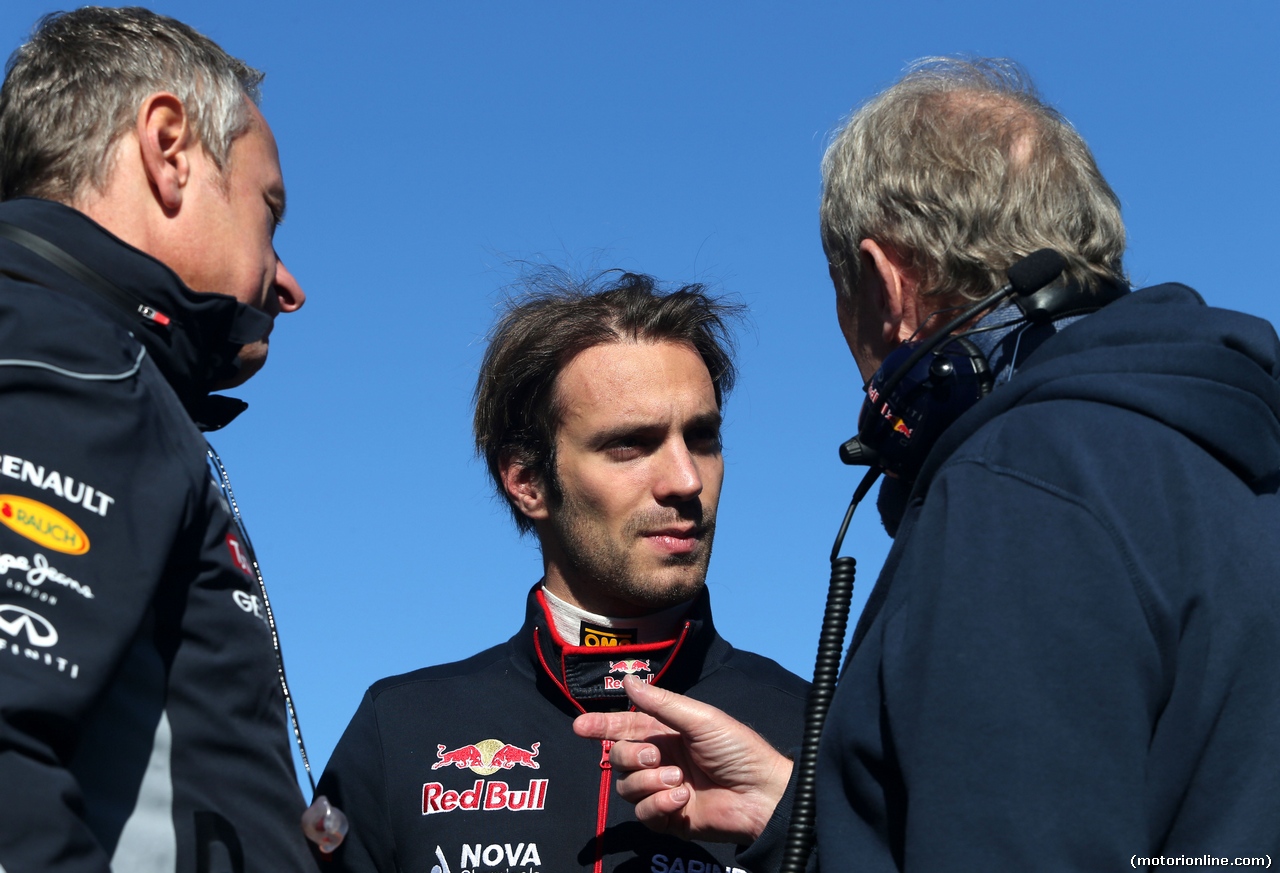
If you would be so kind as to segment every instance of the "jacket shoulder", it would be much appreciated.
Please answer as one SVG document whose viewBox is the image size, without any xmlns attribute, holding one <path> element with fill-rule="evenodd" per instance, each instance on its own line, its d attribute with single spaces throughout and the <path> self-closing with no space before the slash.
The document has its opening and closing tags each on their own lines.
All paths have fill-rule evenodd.
<svg viewBox="0 0 1280 873">
<path fill-rule="evenodd" d="M 802 738 L 802 726 L 809 688 L 809 683 L 769 658 L 747 651 L 731 649 L 720 666 L 689 692 L 690 696 L 717 707 L 757 731 L 777 749 L 797 748 Z"/>
<path fill-rule="evenodd" d="M 468 683 L 474 682 L 484 674 L 502 671 L 510 667 L 510 642 L 504 642 L 482 651 L 463 660 L 430 666 L 405 673 L 384 678 L 372 684 L 369 689 L 369 696 L 376 706 L 380 698 L 405 694 L 430 693 L 442 685 L 460 681 Z"/>
<path fill-rule="evenodd" d="M 135 337 L 87 304 L 66 294 L 10 278 L 0 279 L 0 342 L 6 350 L 6 363 L 13 365 L 26 361 L 89 376 L 99 380 L 123 371 L 135 364 L 141 350 L 141 344 Z"/>
<path fill-rule="evenodd" d="M 724 667 L 741 673 L 745 680 L 757 685 L 772 688 L 785 695 L 804 701 L 808 694 L 811 683 L 769 658 L 746 650 L 733 648 L 726 659 Z"/>
</svg>

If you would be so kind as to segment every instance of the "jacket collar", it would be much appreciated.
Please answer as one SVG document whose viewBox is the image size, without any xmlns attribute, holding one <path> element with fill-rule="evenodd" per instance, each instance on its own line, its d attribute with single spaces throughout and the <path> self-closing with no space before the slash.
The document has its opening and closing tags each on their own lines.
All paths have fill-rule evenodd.
<svg viewBox="0 0 1280 873">
<path fill-rule="evenodd" d="M 643 680 L 683 694 L 724 661 L 730 647 L 718 636 L 712 623 L 709 596 L 705 588 L 691 603 L 687 614 L 677 627 L 672 639 L 654 643 L 622 644 L 615 646 L 569 646 L 560 638 L 541 594 L 539 582 L 530 592 L 527 599 L 525 624 L 511 641 L 518 662 L 532 670 L 543 693 L 565 711 L 575 715 L 581 712 L 625 709 L 629 702 L 620 682 L 626 674 L 634 674 Z"/>
<path fill-rule="evenodd" d="M 211 386 L 234 375 L 239 365 L 237 356 L 241 347 L 264 336 L 272 323 L 270 317 L 226 295 L 194 292 L 168 266 L 122 241 L 77 210 L 56 202 L 34 198 L 18 198 L 0 204 L 0 220 L 16 225 L 57 246 L 119 288 L 172 319 L 167 327 L 147 323 L 35 254 L 6 243 L 6 254 L 36 281 L 54 289 L 74 295 L 135 336 L 142 343 L 195 422 L 204 430 L 214 430 L 225 425 L 247 407 L 241 400 L 209 394 Z"/>
</svg>

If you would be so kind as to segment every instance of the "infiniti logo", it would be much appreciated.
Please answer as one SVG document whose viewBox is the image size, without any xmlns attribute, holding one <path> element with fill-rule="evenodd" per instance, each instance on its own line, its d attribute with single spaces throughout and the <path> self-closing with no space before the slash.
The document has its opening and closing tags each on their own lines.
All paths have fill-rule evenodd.
<svg viewBox="0 0 1280 873">
<path fill-rule="evenodd" d="M 58 634 L 55 628 L 48 620 L 36 613 L 23 607 L 11 604 L 2 604 L 0 608 L 0 630 L 12 637 L 18 637 L 23 630 L 30 645 L 41 647 L 50 647 L 58 642 Z"/>
</svg>

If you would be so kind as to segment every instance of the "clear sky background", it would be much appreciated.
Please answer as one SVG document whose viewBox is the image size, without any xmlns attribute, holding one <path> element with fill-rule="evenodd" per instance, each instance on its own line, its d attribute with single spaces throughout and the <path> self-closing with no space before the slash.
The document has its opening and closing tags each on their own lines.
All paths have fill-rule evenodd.
<svg viewBox="0 0 1280 873">
<path fill-rule="evenodd" d="M 314 767 L 322 767 L 368 684 L 383 676 L 460 658 L 509 638 L 522 621 L 525 592 L 541 575 L 536 541 L 518 538 L 471 447 L 469 403 L 485 334 L 517 261 L 648 272 L 669 283 L 705 282 L 748 303 L 752 318 L 740 335 L 741 384 L 726 407 L 726 480 L 709 580 L 718 627 L 732 641 L 810 676 L 835 531 L 860 472 L 840 465 L 835 448 L 854 431 L 861 384 L 839 331 L 817 230 L 820 158 L 831 131 L 854 106 L 894 80 L 911 59 L 943 53 L 1002 55 L 1024 63 L 1047 99 L 1077 125 L 1122 201 L 1130 236 L 1127 264 L 1136 285 L 1182 280 L 1212 303 L 1280 320 L 1275 265 L 1280 127 L 1280 2 L 1084 2 L 602 3 L 165 1 L 152 8 L 181 18 L 266 73 L 263 109 L 280 143 L 290 205 L 277 247 L 310 296 L 305 308 L 276 325 L 268 368 L 239 392 L 251 409 L 212 441 L 227 463 L 265 573 Z M 845 551 L 860 560 L 855 609 L 861 609 L 889 545 L 869 500 L 855 520 Z M 3 0 L 0 43 L 10 52 L 50 6 L 30 0 Z"/>
</svg>

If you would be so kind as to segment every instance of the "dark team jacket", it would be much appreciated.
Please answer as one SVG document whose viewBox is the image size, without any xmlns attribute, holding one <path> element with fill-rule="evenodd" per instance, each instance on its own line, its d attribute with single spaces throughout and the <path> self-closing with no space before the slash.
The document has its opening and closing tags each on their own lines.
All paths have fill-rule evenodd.
<svg viewBox="0 0 1280 873">
<path fill-rule="evenodd" d="M 613 791 L 607 743 L 580 738 L 572 733 L 571 720 L 584 711 L 617 710 L 627 706 L 620 682 L 627 673 L 719 707 L 749 724 L 780 750 L 799 744 L 807 683 L 764 657 L 732 648 L 713 628 L 707 593 L 703 592 L 671 641 L 646 645 L 626 645 L 623 630 L 603 640 L 623 645 L 565 646 L 557 635 L 536 587 L 529 597 L 525 625 L 508 642 L 461 661 L 382 680 L 369 689 L 329 762 L 318 789 L 349 815 L 352 831 L 333 857 L 332 869 L 357 873 L 431 873 L 560 873 L 571 870 L 642 873 L 728 873 L 735 870 L 733 845 L 692 843 L 653 833 L 635 820 L 633 808 Z"/>
<path fill-rule="evenodd" d="M 1280 342 L 1270 324 L 1247 315 L 1208 307 L 1186 286 L 1163 285 L 1130 294 L 1047 340 L 1012 377 L 952 426 L 932 452 L 908 502 L 893 548 L 861 618 L 822 739 L 817 820 L 821 869 L 867 871 L 1113 870 L 1192 859 L 1217 867 L 1280 854 Z"/>
<path fill-rule="evenodd" d="M 118 240 L 79 212 L 45 200 L 21 199 L 0 204 L 0 220 L 52 242 L 110 283 L 125 305 L 8 238 L 0 238 L 0 779 L 5 798 L 0 823 L 0 867 L 10 872 L 145 873 L 302 870 L 313 866 L 298 824 L 304 804 L 293 769 L 273 640 L 251 549 L 213 472 L 197 421 L 210 428 L 227 422 L 244 404 L 207 394 L 211 383 L 233 371 L 239 345 L 263 333 L 266 317 L 225 296 L 193 293 L 167 267 Z M 137 304 L 160 314 L 144 318 Z"/>
</svg>

